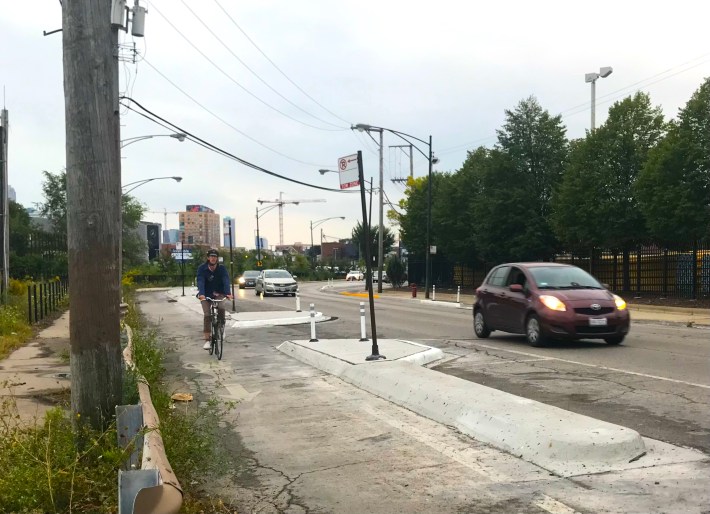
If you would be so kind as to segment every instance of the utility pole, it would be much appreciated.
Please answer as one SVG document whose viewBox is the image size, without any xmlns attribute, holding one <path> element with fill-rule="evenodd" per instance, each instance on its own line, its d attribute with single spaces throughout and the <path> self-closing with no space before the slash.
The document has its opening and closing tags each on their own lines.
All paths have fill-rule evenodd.
<svg viewBox="0 0 710 514">
<path fill-rule="evenodd" d="M 380 136 L 379 145 L 379 216 L 378 239 L 378 293 L 382 293 L 383 289 L 382 282 L 384 238 L 384 198 L 383 169 L 383 136 L 384 130 L 380 128 L 379 132 Z"/>
<path fill-rule="evenodd" d="M 8 152 L 8 112 L 5 108 L 0 111 L 0 218 L 0 260 L 1 272 L 0 296 L 2 303 L 7 303 L 8 296 L 9 276 L 9 198 L 8 193 L 9 189 L 7 160 Z"/>
<path fill-rule="evenodd" d="M 390 145 L 389 148 L 409 148 L 409 165 L 410 170 L 409 174 L 409 178 L 413 178 L 413 144 L 408 144 L 406 145 Z M 406 183 L 408 179 L 404 178 L 394 178 L 390 180 L 396 183 L 401 182 Z"/>
<path fill-rule="evenodd" d="M 119 305 L 121 301 L 120 277 L 121 209 L 120 132 L 118 101 L 117 29 L 108 25 L 111 18 L 111 1 L 67 0 L 62 3 L 63 21 L 63 56 L 66 136 L 67 200 L 67 240 L 69 261 L 71 398 L 72 418 L 76 425 L 88 424 L 97 429 L 106 429 L 114 416 L 114 407 L 122 401 L 122 368 Z"/>
</svg>

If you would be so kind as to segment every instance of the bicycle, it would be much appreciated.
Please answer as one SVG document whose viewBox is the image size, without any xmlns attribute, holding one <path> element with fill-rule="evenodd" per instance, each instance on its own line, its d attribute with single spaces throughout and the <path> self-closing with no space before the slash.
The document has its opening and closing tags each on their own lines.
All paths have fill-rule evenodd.
<svg viewBox="0 0 710 514">
<path fill-rule="evenodd" d="M 211 345 L 209 351 L 209 355 L 216 354 L 218 360 L 221 360 L 223 353 L 224 332 L 225 324 L 224 322 L 220 323 L 218 315 L 218 304 L 228 298 L 214 299 L 205 296 L 205 301 L 211 301 L 210 314 L 210 322 L 211 332 L 210 339 Z"/>
</svg>

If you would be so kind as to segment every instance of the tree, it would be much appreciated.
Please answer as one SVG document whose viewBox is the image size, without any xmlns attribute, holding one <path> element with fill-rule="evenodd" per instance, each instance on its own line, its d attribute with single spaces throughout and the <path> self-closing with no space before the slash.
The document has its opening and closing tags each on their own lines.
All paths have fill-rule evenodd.
<svg viewBox="0 0 710 514">
<path fill-rule="evenodd" d="M 633 97 L 628 97 L 610 107 L 607 121 L 583 140 L 574 145 L 569 167 L 564 176 L 555 203 L 554 224 L 559 235 L 569 244 L 580 246 L 600 245 L 627 250 L 647 236 L 646 226 L 634 192 L 636 179 L 647 159 L 649 153 L 663 137 L 666 127 L 660 107 L 652 107 L 649 95 L 637 92 Z"/>
<path fill-rule="evenodd" d="M 548 258 L 555 254 L 558 244 L 550 224 L 549 216 L 552 193 L 562 174 L 567 160 L 568 146 L 560 116 L 552 116 L 540 106 L 535 98 L 531 97 L 520 102 L 514 111 L 506 111 L 506 122 L 498 132 L 498 143 L 494 149 L 487 152 L 480 150 L 471 163 L 473 181 L 471 185 L 477 189 L 470 192 L 475 198 L 471 209 L 475 220 L 472 228 L 477 248 L 484 259 L 491 262 L 499 262 L 509 260 L 538 260 Z"/>
<path fill-rule="evenodd" d="M 391 282 L 394 287 L 400 287 L 404 281 L 406 277 L 405 269 L 401 259 L 395 255 L 389 258 L 386 263 L 386 270 L 387 276 Z"/>
<path fill-rule="evenodd" d="M 703 237 L 710 237 L 710 79 L 706 79 L 694 93 L 684 108 L 680 110 L 677 123 L 672 124 L 664 141 L 651 151 L 645 164 L 638 177 L 635 190 L 650 233 L 662 242 L 686 241 L 697 240 Z"/>
<path fill-rule="evenodd" d="M 352 231 L 352 238 L 354 243 L 356 243 L 363 258 L 366 254 L 364 225 L 360 222 L 358 222 Z M 370 236 L 370 249 L 373 262 L 377 262 L 378 252 L 377 253 L 378 243 L 378 237 L 379 227 L 371 227 L 369 232 Z M 395 237 L 387 226 L 384 227 L 383 242 L 383 250 L 385 254 L 391 250 L 395 242 Z"/>
<path fill-rule="evenodd" d="M 41 215 L 49 219 L 56 233 L 65 237 L 67 233 L 67 200 L 66 193 L 67 189 L 66 170 L 63 170 L 55 175 L 47 171 L 43 171 L 44 179 L 42 185 L 42 191 L 45 201 L 37 206 Z"/>
<path fill-rule="evenodd" d="M 122 266 L 123 270 L 143 263 L 147 242 L 142 240 L 137 232 L 140 220 L 145 212 L 145 207 L 133 197 L 129 195 L 122 195 L 121 199 L 122 219 Z M 66 238 L 67 232 L 67 190 L 66 169 L 56 174 L 43 171 L 45 179 L 42 185 L 43 194 L 45 201 L 39 205 L 40 213 L 51 221 L 55 232 Z"/>
</svg>

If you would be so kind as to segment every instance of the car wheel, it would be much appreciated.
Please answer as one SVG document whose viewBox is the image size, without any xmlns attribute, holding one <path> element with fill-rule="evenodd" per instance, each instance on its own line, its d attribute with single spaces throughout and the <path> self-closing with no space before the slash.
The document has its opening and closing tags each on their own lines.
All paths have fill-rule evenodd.
<svg viewBox="0 0 710 514">
<path fill-rule="evenodd" d="M 624 335 L 620 335 L 622 336 L 617 336 L 605 338 L 604 340 L 607 344 L 612 345 L 618 345 L 622 343 L 625 337 Z"/>
<path fill-rule="evenodd" d="M 239 289 L 245 289 L 245 286 L 243 285 L 239 285 Z"/>
<path fill-rule="evenodd" d="M 542 331 L 539 319 L 535 314 L 530 314 L 526 322 L 526 337 L 529 344 L 534 347 L 539 347 L 544 346 L 547 342 L 547 336 Z"/>
<path fill-rule="evenodd" d="M 482 311 L 480 309 L 476 311 L 475 310 L 473 322 L 475 335 L 479 338 L 486 338 L 490 335 L 491 331 L 486 324 Z"/>
</svg>

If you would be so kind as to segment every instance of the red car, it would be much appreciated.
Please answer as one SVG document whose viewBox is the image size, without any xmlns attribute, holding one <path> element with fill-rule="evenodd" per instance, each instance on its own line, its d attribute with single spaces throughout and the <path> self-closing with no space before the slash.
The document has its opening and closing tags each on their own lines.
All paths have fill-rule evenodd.
<svg viewBox="0 0 710 514">
<path fill-rule="evenodd" d="M 607 344 L 616 345 L 622 343 L 630 328 L 630 318 L 626 303 L 622 298 L 610 292 L 590 274 L 575 266 L 553 263 L 536 262 L 532 263 L 511 263 L 499 265 L 491 270 L 481 286 L 477 289 L 473 313 L 474 332 L 478 338 L 486 338 L 495 330 L 525 335 L 532 346 L 542 346 L 551 339 L 603 339 Z"/>
</svg>

